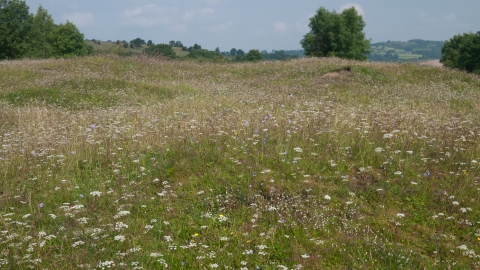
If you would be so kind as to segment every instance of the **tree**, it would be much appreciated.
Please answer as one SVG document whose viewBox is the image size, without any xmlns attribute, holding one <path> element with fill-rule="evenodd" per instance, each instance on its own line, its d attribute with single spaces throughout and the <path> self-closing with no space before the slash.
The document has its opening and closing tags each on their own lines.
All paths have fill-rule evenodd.
<svg viewBox="0 0 480 270">
<path fill-rule="evenodd" d="M 236 54 L 239 56 L 244 56 L 245 54 L 243 50 L 239 49 L 238 49 Z"/>
<path fill-rule="evenodd" d="M 149 40 L 148 39 L 147 44 L 149 47 L 153 45 L 153 44 L 152 40 Z"/>
<path fill-rule="evenodd" d="M 50 35 L 55 28 L 54 22 L 50 14 L 40 5 L 35 15 L 31 19 L 32 23 L 31 24 L 32 27 L 27 36 L 28 44 L 28 48 L 26 52 L 25 51 L 25 56 L 37 58 L 45 58 L 52 55 L 52 47 L 48 40 Z"/>
<path fill-rule="evenodd" d="M 174 47 L 175 46 L 175 42 L 176 41 L 172 40 L 169 42 L 169 46 Z"/>
<path fill-rule="evenodd" d="M 244 59 L 247 61 L 253 61 L 251 62 L 261 61 L 263 60 L 263 56 L 261 52 L 258 50 L 251 50 L 245 55 Z"/>
<path fill-rule="evenodd" d="M 440 62 L 444 64 L 446 67 L 455 68 L 478 74 L 480 74 L 480 30 L 476 34 L 472 33 L 465 33 L 462 35 L 456 35 L 448 41 L 446 41 L 441 51 L 442 55 Z"/>
<path fill-rule="evenodd" d="M 235 56 L 236 56 L 237 52 L 238 51 L 234 48 L 233 47 L 230 51 L 230 55 Z"/>
<path fill-rule="evenodd" d="M 310 22 L 309 26 L 311 29 L 300 42 L 307 56 L 321 57 L 334 56 L 342 58 L 361 60 L 367 60 L 367 56 L 370 52 L 370 41 L 366 39 L 363 29 L 366 25 L 362 18 L 353 7 L 346 9 L 341 13 L 331 12 L 321 6 L 314 17 L 310 18 Z"/>
<path fill-rule="evenodd" d="M 21 56 L 28 49 L 27 36 L 31 28 L 32 19 L 29 13 L 29 8 L 24 1 L 18 0 L 0 0 L 0 59 L 14 59 Z"/>
<path fill-rule="evenodd" d="M 135 39 L 129 42 L 132 44 L 136 47 L 142 47 L 142 45 L 146 44 L 145 40 L 138 38 Z"/>
<path fill-rule="evenodd" d="M 201 46 L 197 44 L 194 44 L 193 48 L 196 50 L 200 50 L 201 48 Z"/>
<path fill-rule="evenodd" d="M 145 51 L 147 54 L 148 55 L 154 56 L 161 55 L 170 58 L 174 58 L 177 56 L 176 55 L 172 48 L 169 44 L 156 44 L 158 45 L 154 45 L 146 49 Z"/>
<path fill-rule="evenodd" d="M 86 45 L 84 41 L 84 34 L 80 33 L 76 26 L 72 22 L 67 21 L 67 23 L 58 25 L 51 33 L 49 38 L 49 42 L 52 47 L 53 54 L 57 56 L 76 56 L 85 55 L 88 53 Z"/>
<path fill-rule="evenodd" d="M 219 54 L 220 54 L 220 50 L 218 46 L 215 50 L 216 53 Z"/>
<path fill-rule="evenodd" d="M 183 45 L 181 41 L 176 41 L 175 43 L 175 47 L 183 47 Z"/>
</svg>

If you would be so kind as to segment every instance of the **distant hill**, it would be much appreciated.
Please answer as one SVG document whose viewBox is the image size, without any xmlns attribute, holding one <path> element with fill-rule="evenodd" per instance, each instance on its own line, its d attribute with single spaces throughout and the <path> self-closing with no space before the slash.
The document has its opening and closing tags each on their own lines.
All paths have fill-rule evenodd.
<svg viewBox="0 0 480 270">
<path fill-rule="evenodd" d="M 371 61 L 414 61 L 418 60 L 422 61 L 427 60 L 438 59 L 442 56 L 441 49 L 444 45 L 444 41 L 432 41 L 417 39 L 416 39 L 405 42 L 399 41 L 392 41 L 373 43 L 371 45 L 372 51 L 368 58 Z"/>
</svg>

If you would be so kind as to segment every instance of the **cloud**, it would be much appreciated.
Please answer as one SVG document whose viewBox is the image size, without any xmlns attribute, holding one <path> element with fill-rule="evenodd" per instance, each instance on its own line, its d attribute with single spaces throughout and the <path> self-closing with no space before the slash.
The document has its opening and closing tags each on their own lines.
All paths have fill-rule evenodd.
<svg viewBox="0 0 480 270">
<path fill-rule="evenodd" d="M 94 20 L 94 14 L 92 13 L 84 13 L 76 12 L 74 13 L 63 15 L 63 20 L 67 21 L 67 20 L 73 23 L 77 26 L 88 26 L 93 24 Z"/>
<path fill-rule="evenodd" d="M 183 17 L 184 21 L 191 21 L 195 19 L 214 19 L 215 11 L 214 9 L 210 8 L 204 8 L 199 10 L 189 11 L 185 12 L 184 16 Z"/>
<path fill-rule="evenodd" d="M 169 30 L 171 30 L 173 32 L 186 32 L 188 29 L 187 25 L 179 23 L 176 23 L 172 25 Z"/>
<path fill-rule="evenodd" d="M 223 0 L 201 0 L 201 2 L 209 5 L 217 5 L 223 3 Z"/>
<path fill-rule="evenodd" d="M 232 24 L 230 23 L 232 22 L 228 22 L 228 23 L 216 25 L 209 27 L 209 30 L 213 32 L 221 32 L 226 31 L 230 29 Z"/>
<path fill-rule="evenodd" d="M 310 13 L 307 18 L 302 19 L 298 21 L 297 21 L 295 25 L 298 31 L 302 33 L 306 33 L 310 31 L 310 27 L 309 26 L 310 22 L 310 18 L 314 17 L 315 15 L 314 13 Z"/>
<path fill-rule="evenodd" d="M 452 22 L 456 20 L 458 18 L 453 14 L 449 14 L 445 16 L 442 19 L 443 21 L 449 23 L 447 22 Z"/>
<path fill-rule="evenodd" d="M 287 28 L 287 27 L 286 23 L 278 21 L 273 24 L 273 29 L 275 33 L 277 33 L 281 34 L 285 32 Z"/>
<path fill-rule="evenodd" d="M 345 4 L 340 7 L 341 12 L 342 11 L 349 8 L 354 7 L 359 15 L 360 15 L 364 16 L 365 14 L 364 10 L 363 9 L 359 4 L 350 2 L 350 3 Z"/>
<path fill-rule="evenodd" d="M 176 8 L 164 7 L 158 5 L 152 4 L 139 7 L 135 7 L 128 9 L 123 12 L 124 22 L 126 24 L 135 25 L 145 27 L 151 27 L 159 25 L 171 25 L 175 20 L 178 16 L 178 11 Z"/>
</svg>

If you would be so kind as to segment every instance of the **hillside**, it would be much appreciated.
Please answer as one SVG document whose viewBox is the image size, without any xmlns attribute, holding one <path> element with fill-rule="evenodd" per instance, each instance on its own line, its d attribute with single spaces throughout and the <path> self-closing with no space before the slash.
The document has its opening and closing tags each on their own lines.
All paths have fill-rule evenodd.
<svg viewBox="0 0 480 270">
<path fill-rule="evenodd" d="M 444 42 L 440 41 L 430 41 L 418 39 L 410 40 L 406 42 L 398 41 L 391 41 L 375 43 L 371 44 L 372 52 L 367 58 L 371 61 L 407 61 L 418 60 L 422 61 L 434 59 L 439 59 L 442 55 L 441 50 L 443 46 Z"/>
<path fill-rule="evenodd" d="M 291 61 L 224 64 L 171 61 L 142 57 L 96 56 L 76 59 L 0 61 L 0 173 L 0 265 L 13 269 L 167 269 L 475 269 L 479 267 L 480 257 L 480 80 L 478 76 L 442 68 L 417 65 L 306 58 Z"/>
</svg>

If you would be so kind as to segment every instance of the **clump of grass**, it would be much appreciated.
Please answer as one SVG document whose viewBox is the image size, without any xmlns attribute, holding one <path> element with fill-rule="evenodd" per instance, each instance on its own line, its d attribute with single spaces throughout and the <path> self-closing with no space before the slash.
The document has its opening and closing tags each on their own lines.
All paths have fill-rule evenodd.
<svg viewBox="0 0 480 270">
<path fill-rule="evenodd" d="M 178 62 L 139 57 L 97 56 L 77 59 L 0 62 L 0 69 L 0 141 L 0 189 L 0 264 L 6 268 L 99 269 L 198 269 L 222 268 L 237 269 L 367 269 L 478 268 L 480 263 L 479 160 L 479 98 L 480 80 L 475 76 L 455 71 L 411 65 L 364 63 L 335 59 L 304 59 L 284 62 L 227 64 Z"/>
</svg>

